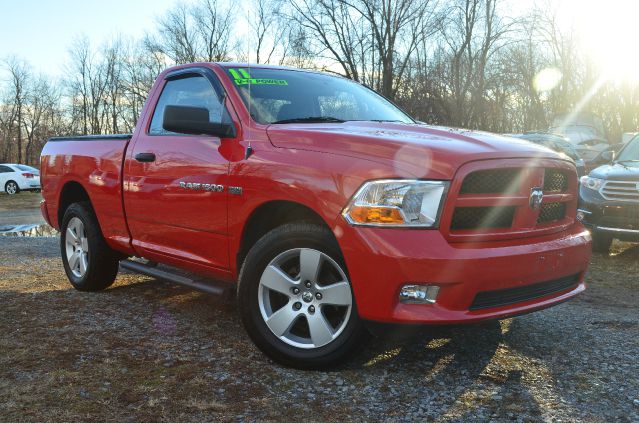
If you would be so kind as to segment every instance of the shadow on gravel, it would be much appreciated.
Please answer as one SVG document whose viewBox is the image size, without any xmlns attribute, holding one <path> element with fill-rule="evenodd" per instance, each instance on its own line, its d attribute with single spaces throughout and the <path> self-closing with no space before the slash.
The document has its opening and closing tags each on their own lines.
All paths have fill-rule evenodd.
<svg viewBox="0 0 639 423">
<path fill-rule="evenodd" d="M 473 372 L 479 374 L 484 369 L 494 355 L 502 339 L 501 329 L 498 321 L 464 326 L 435 326 L 405 327 L 397 326 L 385 335 L 374 337 L 367 345 L 366 349 L 360 352 L 347 367 L 352 369 L 382 367 L 387 367 L 397 364 L 414 368 L 428 366 L 437 362 L 446 357 L 452 356 L 452 360 L 447 360 L 447 365 L 464 371 L 471 377 Z"/>
</svg>

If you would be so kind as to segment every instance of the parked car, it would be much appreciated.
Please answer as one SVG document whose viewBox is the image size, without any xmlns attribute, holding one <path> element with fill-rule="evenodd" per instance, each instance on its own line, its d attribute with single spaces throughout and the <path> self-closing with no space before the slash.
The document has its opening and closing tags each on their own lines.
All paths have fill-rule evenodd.
<svg viewBox="0 0 639 423">
<path fill-rule="evenodd" d="M 575 148 L 580 156 L 585 162 L 587 167 L 589 162 L 593 160 L 603 151 L 609 148 L 610 145 L 605 136 L 600 125 L 595 123 L 590 124 L 588 120 L 584 120 L 558 126 L 554 126 L 549 129 L 549 132 L 560 135 L 568 140 Z"/>
<path fill-rule="evenodd" d="M 622 136 L 621 144 L 625 144 L 627 143 L 638 135 L 639 135 L 639 132 L 625 132 L 627 133 L 623 133 Z"/>
<path fill-rule="evenodd" d="M 449 324 L 504 318 L 557 305 L 582 292 L 591 249 L 589 232 L 576 220 L 578 182 L 573 162 L 547 148 L 487 133 L 423 126 L 370 89 L 344 78 L 321 73 L 277 67 L 203 63 L 174 67 L 159 74 L 133 134 L 49 139 L 42 153 L 43 217 L 61 232 L 61 257 L 68 279 L 77 290 L 98 291 L 111 286 L 120 267 L 214 293 L 228 292 L 233 283 L 243 324 L 257 347 L 278 362 L 301 368 L 329 367 L 362 346 L 368 327 L 384 324 Z M 178 267 L 201 276 L 187 276 Z"/>
<path fill-rule="evenodd" d="M 30 166 L 19 164 L 0 164 L 0 187 L 2 187 L 7 194 L 12 195 L 19 193 L 21 191 L 32 190 L 30 191 L 40 190 L 40 171 L 37 169 Z"/>
<path fill-rule="evenodd" d="M 614 238 L 629 241 L 639 241 L 639 137 L 635 137 L 619 152 L 618 157 L 614 158 L 614 152 L 608 152 L 607 156 L 609 163 L 595 169 L 581 179 L 580 198 L 578 217 L 591 230 L 593 239 L 593 251 L 607 253 Z"/>
<path fill-rule="evenodd" d="M 585 161 L 585 174 L 602 165 L 610 163 L 610 159 L 611 155 L 616 155 L 624 146 L 624 144 L 615 144 L 611 145 L 602 151 L 598 153 L 588 161 Z"/>
<path fill-rule="evenodd" d="M 511 136 L 523 139 L 543 146 L 551 149 L 568 157 L 573 160 L 577 169 L 577 173 L 579 177 L 583 176 L 585 173 L 585 163 L 578 153 L 574 146 L 566 138 L 559 135 L 543 132 L 527 132 L 522 134 L 508 134 Z"/>
</svg>

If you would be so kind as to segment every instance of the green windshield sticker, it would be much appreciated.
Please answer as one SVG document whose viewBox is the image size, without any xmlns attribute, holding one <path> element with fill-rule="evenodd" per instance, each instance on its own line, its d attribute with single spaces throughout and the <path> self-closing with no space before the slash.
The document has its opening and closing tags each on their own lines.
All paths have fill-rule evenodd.
<svg viewBox="0 0 639 423">
<path fill-rule="evenodd" d="M 288 85 L 287 81 L 282 79 L 260 78 L 252 78 L 247 70 L 243 69 L 229 69 L 229 72 L 232 76 L 236 85 L 246 85 L 250 84 L 255 85 L 277 85 L 284 86 Z"/>
</svg>

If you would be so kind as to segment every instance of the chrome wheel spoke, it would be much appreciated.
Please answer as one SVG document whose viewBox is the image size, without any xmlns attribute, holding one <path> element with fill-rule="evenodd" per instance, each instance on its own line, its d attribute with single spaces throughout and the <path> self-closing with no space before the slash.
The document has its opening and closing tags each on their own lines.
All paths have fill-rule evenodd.
<svg viewBox="0 0 639 423">
<path fill-rule="evenodd" d="M 79 268 L 80 274 L 84 275 L 86 272 L 88 267 L 88 263 L 87 256 L 85 253 L 81 253 L 80 256 L 79 264 Z"/>
<path fill-rule="evenodd" d="M 324 345 L 328 343 L 333 340 L 334 335 L 332 330 L 329 324 L 321 312 L 318 312 L 314 314 L 307 316 L 307 319 L 312 343 L 315 347 L 319 347 Z"/>
<path fill-rule="evenodd" d="M 343 306 L 350 306 L 352 303 L 352 296 L 350 286 L 348 282 L 339 282 L 334 284 L 319 288 L 318 291 L 323 296 L 321 301 L 323 304 L 327 304 Z"/>
<path fill-rule="evenodd" d="M 79 263 L 80 258 L 80 254 L 79 251 L 75 251 L 69 258 L 68 260 L 69 266 L 72 270 L 76 270 L 76 266 L 77 268 Z"/>
<path fill-rule="evenodd" d="M 281 336 L 289 330 L 299 315 L 298 313 L 293 310 L 290 306 L 286 305 L 281 308 L 270 316 L 266 321 L 267 325 L 276 336 Z"/>
<path fill-rule="evenodd" d="M 71 228 L 72 227 L 68 227 L 67 230 L 66 234 L 67 238 L 66 238 L 68 243 L 70 241 L 77 242 L 78 239 L 75 233 Z"/>
<path fill-rule="evenodd" d="M 88 241 L 86 237 L 82 237 L 80 241 L 81 241 L 81 246 L 83 251 L 86 252 L 88 251 Z"/>
<path fill-rule="evenodd" d="M 281 293 L 285 295 L 290 296 L 292 288 L 298 284 L 280 269 L 273 265 L 268 265 L 261 277 L 260 283 L 265 287 Z"/>
<path fill-rule="evenodd" d="M 302 249 L 300 252 L 300 277 L 301 281 L 307 281 L 316 282 L 319 272 L 321 265 L 322 257 L 322 253 L 316 250 L 308 249 Z"/>
</svg>

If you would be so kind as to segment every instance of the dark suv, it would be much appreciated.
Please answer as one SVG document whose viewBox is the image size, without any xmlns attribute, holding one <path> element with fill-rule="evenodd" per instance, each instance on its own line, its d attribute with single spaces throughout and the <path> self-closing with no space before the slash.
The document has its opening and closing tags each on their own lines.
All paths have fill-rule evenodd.
<svg viewBox="0 0 639 423">
<path fill-rule="evenodd" d="M 628 241 L 639 241 L 639 136 L 635 136 L 621 151 L 615 159 L 613 151 L 608 152 L 608 159 L 612 161 L 591 171 L 588 176 L 581 177 L 580 192 L 580 202 L 577 216 L 591 230 L 593 238 L 593 251 L 608 253 L 613 238 Z"/>
</svg>

